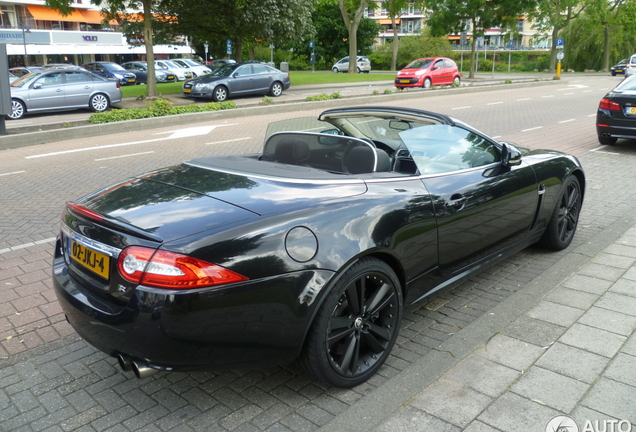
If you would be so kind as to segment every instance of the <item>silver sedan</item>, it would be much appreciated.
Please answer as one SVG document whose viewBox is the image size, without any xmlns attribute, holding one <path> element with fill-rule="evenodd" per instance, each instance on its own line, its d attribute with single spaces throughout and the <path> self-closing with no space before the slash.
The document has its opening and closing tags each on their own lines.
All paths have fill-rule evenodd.
<svg viewBox="0 0 636 432">
<path fill-rule="evenodd" d="M 86 71 L 66 69 L 50 69 L 33 72 L 23 76 L 12 83 L 10 88 L 11 92 L 12 112 L 7 117 L 11 119 L 19 119 L 28 113 L 85 108 L 98 112 L 105 111 L 114 103 L 122 102 L 122 95 L 119 83 L 114 80 L 106 79 Z"/>
</svg>

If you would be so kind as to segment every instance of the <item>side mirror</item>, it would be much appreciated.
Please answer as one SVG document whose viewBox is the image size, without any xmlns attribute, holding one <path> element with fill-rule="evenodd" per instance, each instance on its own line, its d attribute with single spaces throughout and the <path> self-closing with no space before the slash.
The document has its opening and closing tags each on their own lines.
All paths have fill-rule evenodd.
<svg viewBox="0 0 636 432">
<path fill-rule="evenodd" d="M 521 152 L 513 145 L 509 143 L 503 142 L 502 145 L 502 157 L 501 164 L 506 167 L 517 166 L 521 164 L 522 156 Z"/>
<path fill-rule="evenodd" d="M 42 88 L 42 84 L 40 83 L 37 83 L 33 84 L 32 88 L 35 89 L 40 89 Z"/>
</svg>

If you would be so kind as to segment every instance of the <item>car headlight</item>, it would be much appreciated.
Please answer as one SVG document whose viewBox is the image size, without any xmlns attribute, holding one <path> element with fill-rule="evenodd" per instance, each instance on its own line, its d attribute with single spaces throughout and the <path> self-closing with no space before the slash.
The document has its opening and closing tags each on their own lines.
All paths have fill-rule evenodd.
<svg viewBox="0 0 636 432">
<path fill-rule="evenodd" d="M 123 79 L 124 77 L 123 75 L 116 73 L 113 75 L 118 79 Z"/>
<path fill-rule="evenodd" d="M 159 79 L 166 79 L 167 75 L 165 72 L 156 72 L 156 78 Z"/>
</svg>

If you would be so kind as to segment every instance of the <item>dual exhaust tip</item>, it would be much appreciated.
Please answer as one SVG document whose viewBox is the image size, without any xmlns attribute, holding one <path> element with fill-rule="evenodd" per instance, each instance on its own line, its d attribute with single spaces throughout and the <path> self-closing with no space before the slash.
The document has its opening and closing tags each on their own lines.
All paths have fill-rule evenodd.
<svg viewBox="0 0 636 432">
<path fill-rule="evenodd" d="M 119 365 L 123 371 L 133 371 L 135 375 L 138 379 L 143 379 L 151 376 L 157 374 L 160 370 L 153 368 L 145 361 L 138 359 L 132 357 L 122 353 L 120 353 L 117 357 Z"/>
</svg>

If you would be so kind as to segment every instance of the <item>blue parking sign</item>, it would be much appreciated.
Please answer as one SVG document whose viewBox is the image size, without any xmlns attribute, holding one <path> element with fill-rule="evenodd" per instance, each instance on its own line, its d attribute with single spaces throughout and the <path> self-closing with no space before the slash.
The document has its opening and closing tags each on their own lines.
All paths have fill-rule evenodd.
<svg viewBox="0 0 636 432">
<path fill-rule="evenodd" d="M 562 38 L 557 38 L 556 41 L 556 48 L 564 48 L 564 39 Z"/>
</svg>

